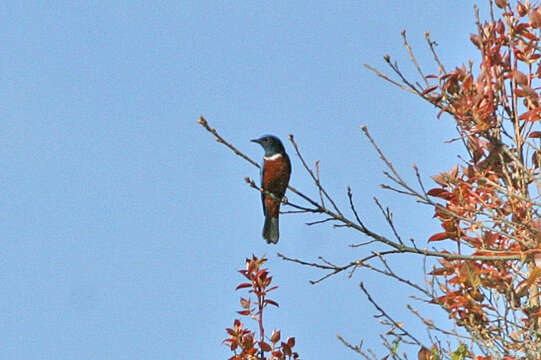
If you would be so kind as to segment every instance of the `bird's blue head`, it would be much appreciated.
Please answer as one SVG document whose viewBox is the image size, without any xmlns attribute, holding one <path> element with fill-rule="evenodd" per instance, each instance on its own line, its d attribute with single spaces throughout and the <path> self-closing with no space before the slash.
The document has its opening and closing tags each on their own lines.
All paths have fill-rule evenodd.
<svg viewBox="0 0 541 360">
<path fill-rule="evenodd" d="M 266 157 L 272 156 L 276 154 L 285 154 L 285 149 L 282 143 L 276 136 L 269 135 L 265 135 L 259 138 L 250 141 L 260 144 L 264 148 Z"/>
</svg>

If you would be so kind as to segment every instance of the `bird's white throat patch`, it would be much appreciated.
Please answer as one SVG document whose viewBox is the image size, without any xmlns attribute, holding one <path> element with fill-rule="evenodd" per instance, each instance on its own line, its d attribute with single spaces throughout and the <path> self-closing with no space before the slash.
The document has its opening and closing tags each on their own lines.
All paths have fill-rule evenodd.
<svg viewBox="0 0 541 360">
<path fill-rule="evenodd" d="M 266 155 L 264 158 L 264 160 L 275 160 L 283 156 L 281 155 L 283 154 L 277 153 L 275 154 L 267 157 Z"/>
</svg>

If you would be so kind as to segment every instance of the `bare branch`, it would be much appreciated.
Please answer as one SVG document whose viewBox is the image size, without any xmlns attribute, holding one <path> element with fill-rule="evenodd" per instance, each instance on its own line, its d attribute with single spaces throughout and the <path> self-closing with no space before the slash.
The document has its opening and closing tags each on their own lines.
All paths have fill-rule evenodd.
<svg viewBox="0 0 541 360">
<path fill-rule="evenodd" d="M 335 210 L 338 214 L 342 215 L 340 211 L 337 206 L 333 200 L 327 193 L 321 184 L 319 180 L 319 162 L 316 162 L 316 166 L 318 173 L 317 177 L 309 167 L 305 161 L 294 139 L 294 135 L 289 135 L 289 139 L 293 146 L 297 155 L 301 161 L 304 167 L 314 181 L 321 195 L 321 192 L 329 201 L 332 205 Z M 324 207 L 323 198 L 322 199 L 321 206 Z"/>
<path fill-rule="evenodd" d="M 209 125 L 206 119 L 202 116 L 199 117 L 198 123 L 205 128 L 208 132 L 212 133 L 215 137 L 217 142 L 221 143 L 228 147 L 230 149 L 237 155 L 241 157 L 253 165 L 258 168 L 261 168 L 260 164 L 259 164 L 241 152 L 235 147 L 228 142 L 220 136 L 216 130 Z"/>
<path fill-rule="evenodd" d="M 425 38 L 430 49 L 433 55 L 434 59 L 439 66 L 439 73 L 442 74 L 447 74 L 447 73 L 443 64 L 439 58 L 436 51 L 435 50 L 435 46 L 437 46 L 437 43 L 431 40 L 429 31 L 425 31 Z"/>
<path fill-rule="evenodd" d="M 367 64 L 364 64 L 365 67 L 372 71 L 378 76 L 391 83 L 394 85 L 399 87 L 404 90 L 412 93 L 418 95 L 418 92 L 407 87 L 398 82 L 391 79 L 386 75 L 385 74 L 380 72 L 376 69 Z"/>
<path fill-rule="evenodd" d="M 380 307 L 377 303 L 371 296 L 364 286 L 364 285 L 361 281 L 360 286 L 361 289 L 365 294 L 370 303 L 372 303 L 375 308 L 381 313 L 381 315 L 391 322 L 395 327 L 401 329 L 404 333 L 407 336 L 420 346 L 423 346 L 421 342 L 414 336 L 410 333 L 399 323 L 394 320 L 391 316 L 386 313 L 384 309 Z"/>
<path fill-rule="evenodd" d="M 429 87 L 429 84 L 418 63 L 415 57 L 412 49 L 407 40 L 406 31 L 407 30 L 402 30 L 401 34 L 403 39 L 403 44 L 406 48 L 410 57 L 411 62 L 414 64 L 417 70 L 424 82 L 426 87 Z"/>
<path fill-rule="evenodd" d="M 388 207 L 384 210 L 378 199 L 374 197 L 374 200 L 393 232 L 393 233 L 400 244 L 404 245 L 404 244 L 395 227 L 392 218 L 392 213 L 391 213 L 389 208 Z"/>
<path fill-rule="evenodd" d="M 350 186 L 348 186 L 347 189 L 347 193 L 350 205 L 350 207 L 355 217 L 358 224 L 365 229 L 365 228 L 359 216 L 353 203 L 353 198 L 352 191 Z"/>
</svg>

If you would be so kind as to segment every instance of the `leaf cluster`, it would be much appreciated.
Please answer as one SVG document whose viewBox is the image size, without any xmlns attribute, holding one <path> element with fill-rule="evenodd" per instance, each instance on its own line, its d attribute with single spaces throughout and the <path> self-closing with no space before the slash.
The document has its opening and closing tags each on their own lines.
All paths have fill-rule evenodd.
<svg viewBox="0 0 541 360">
<path fill-rule="evenodd" d="M 270 337 L 265 336 L 265 332 L 263 324 L 263 315 L 265 308 L 269 305 L 277 307 L 280 305 L 275 301 L 268 298 L 268 294 L 277 288 L 277 286 L 271 286 L 272 278 L 269 274 L 269 270 L 261 266 L 268 260 L 264 257 L 258 258 L 253 255 L 251 259 L 246 259 L 246 268 L 238 271 L 245 277 L 247 281 L 239 284 L 235 290 L 247 289 L 249 294 L 253 295 L 255 299 L 253 302 L 251 296 L 239 298 L 242 310 L 236 312 L 242 316 L 250 318 L 257 322 L 259 329 L 259 340 L 256 340 L 256 336 L 255 332 L 244 328 L 243 323 L 239 319 L 235 319 L 233 327 L 225 329 L 230 336 L 223 341 L 234 354 L 229 360 L 277 360 L 296 359 L 300 360 L 298 353 L 293 350 L 295 343 L 295 338 L 291 337 L 284 341 L 281 341 L 281 332 L 274 329 Z"/>
</svg>

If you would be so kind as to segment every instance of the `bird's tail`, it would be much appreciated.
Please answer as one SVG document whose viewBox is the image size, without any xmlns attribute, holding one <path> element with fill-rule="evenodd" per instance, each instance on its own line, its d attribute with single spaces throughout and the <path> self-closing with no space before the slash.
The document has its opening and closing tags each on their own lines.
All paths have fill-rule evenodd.
<svg viewBox="0 0 541 360">
<path fill-rule="evenodd" d="M 278 216 L 274 217 L 270 216 L 270 215 L 266 216 L 262 235 L 264 239 L 266 239 L 267 243 L 272 243 L 276 244 L 278 242 L 279 236 L 279 227 Z"/>
</svg>

